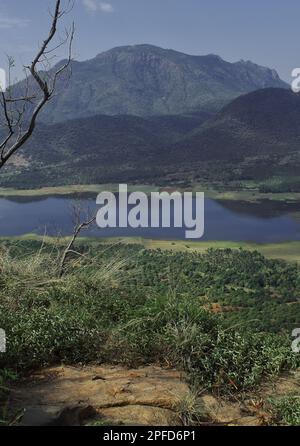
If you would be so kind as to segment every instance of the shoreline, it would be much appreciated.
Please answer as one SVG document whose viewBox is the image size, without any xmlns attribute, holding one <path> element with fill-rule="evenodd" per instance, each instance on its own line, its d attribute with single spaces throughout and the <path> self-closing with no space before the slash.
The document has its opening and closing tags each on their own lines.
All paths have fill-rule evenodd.
<svg viewBox="0 0 300 446">
<path fill-rule="evenodd" d="M 78 195 L 93 194 L 97 194 L 103 191 L 118 192 L 118 184 L 111 183 L 111 184 L 72 185 L 68 186 L 46 187 L 38 189 L 26 189 L 0 188 L 0 198 L 18 198 L 22 197 L 31 198 L 46 198 L 51 196 L 62 197 L 72 197 Z M 224 201 L 243 201 L 255 203 L 262 201 L 287 202 L 293 203 L 300 202 L 300 192 L 290 193 L 263 193 L 253 190 L 244 190 L 236 191 L 232 190 L 222 191 L 206 188 L 199 185 L 187 190 L 195 192 L 197 191 L 205 193 L 206 198 Z M 162 191 L 173 191 L 176 189 L 183 192 L 184 188 L 173 186 L 162 187 L 154 185 L 142 185 L 128 185 L 128 192 L 140 191 L 147 193 Z"/>
</svg>

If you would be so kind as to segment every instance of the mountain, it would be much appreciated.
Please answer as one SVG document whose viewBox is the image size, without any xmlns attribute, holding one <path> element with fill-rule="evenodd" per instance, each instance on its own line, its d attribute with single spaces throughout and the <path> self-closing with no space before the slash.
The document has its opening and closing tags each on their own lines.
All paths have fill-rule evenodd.
<svg viewBox="0 0 300 446">
<path fill-rule="evenodd" d="M 226 62 L 216 55 L 194 56 L 149 45 L 134 45 L 115 48 L 100 54 L 90 60 L 82 62 L 74 61 L 72 65 L 72 76 L 60 81 L 57 85 L 57 95 L 47 106 L 42 116 L 44 122 L 51 123 L 101 114 L 112 115 L 126 114 L 140 116 L 182 114 L 197 111 L 214 111 L 218 110 L 235 98 L 242 94 L 266 87 L 280 87 L 285 88 L 286 84 L 280 79 L 276 71 L 260 66 L 248 61 L 241 61 L 234 63 Z M 17 88 L 25 87 L 22 82 Z"/>
<path fill-rule="evenodd" d="M 200 160 L 219 159 L 240 161 L 247 157 L 258 157 L 276 154 L 284 155 L 296 151 L 300 151 L 300 94 L 296 94 L 289 90 L 270 88 L 256 91 L 239 97 L 202 125 L 181 141 L 172 146 L 174 153 L 179 154 L 184 147 L 184 157 L 188 156 L 192 159 Z"/>
<path fill-rule="evenodd" d="M 51 125 L 40 124 L 35 134 L 13 166 L 9 166 L 1 177 L 0 186 L 32 187 L 84 183 L 128 182 L 170 184 L 191 184 L 199 182 L 213 184 L 237 184 L 245 180 L 259 181 L 261 187 L 290 190 L 300 190 L 299 174 L 300 170 L 300 95 L 285 89 L 270 88 L 257 91 L 239 97 L 214 115 L 202 112 L 184 115 L 147 117 L 98 115 L 90 118 L 83 118 Z M 263 183 L 273 178 L 277 180 L 276 184 L 271 185 Z"/>
<path fill-rule="evenodd" d="M 179 141 L 172 144 L 167 153 L 161 161 L 162 165 L 167 164 L 171 158 L 174 165 L 190 165 L 190 175 L 193 182 L 193 176 L 203 183 L 203 177 L 213 182 L 230 183 L 235 187 L 241 187 L 244 181 L 257 182 L 262 192 L 291 192 L 300 191 L 300 94 L 296 94 L 289 90 L 272 88 L 260 90 L 239 97 L 210 119 L 206 120 L 201 126 Z"/>
</svg>

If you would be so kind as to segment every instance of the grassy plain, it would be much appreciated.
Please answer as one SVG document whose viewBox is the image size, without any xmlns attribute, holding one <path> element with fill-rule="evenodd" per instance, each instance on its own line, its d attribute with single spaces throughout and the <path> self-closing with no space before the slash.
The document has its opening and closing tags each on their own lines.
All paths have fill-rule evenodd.
<svg viewBox="0 0 300 446">
<path fill-rule="evenodd" d="M 26 197 L 69 196 L 88 193 L 94 194 L 99 193 L 102 191 L 107 191 L 118 192 L 119 184 L 108 183 L 110 184 L 71 185 L 54 187 L 46 187 L 38 189 L 26 189 L 0 188 L 0 197 Z M 248 189 L 236 191 L 232 191 L 228 190 L 224 191 L 211 188 L 203 187 L 200 185 L 196 185 L 191 189 L 194 191 L 204 191 L 207 198 L 222 200 L 256 202 L 264 200 L 295 202 L 300 201 L 300 192 L 266 193 L 262 193 L 255 189 Z M 135 191 L 141 191 L 147 193 L 149 193 L 165 189 L 168 190 L 184 190 L 180 187 L 171 187 L 162 188 L 156 185 L 148 185 L 139 184 L 135 185 L 128 185 L 128 189 L 130 192 Z"/>
</svg>

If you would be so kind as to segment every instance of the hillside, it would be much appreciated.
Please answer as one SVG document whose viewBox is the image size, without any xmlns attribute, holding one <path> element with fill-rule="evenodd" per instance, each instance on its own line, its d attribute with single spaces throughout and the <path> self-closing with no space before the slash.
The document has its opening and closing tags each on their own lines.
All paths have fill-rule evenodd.
<svg viewBox="0 0 300 446">
<path fill-rule="evenodd" d="M 257 65 L 249 61 L 240 61 L 236 63 L 228 63 L 216 55 L 194 56 L 149 45 L 136 45 L 115 48 L 100 54 L 90 60 L 82 62 L 74 61 L 72 65 L 72 74 L 70 78 L 60 81 L 57 86 L 58 95 L 53 99 L 44 112 L 42 118 L 45 123 L 57 122 L 101 114 L 112 115 L 126 114 L 139 116 L 180 114 L 198 111 L 216 111 L 241 94 L 267 87 L 286 87 L 285 83 L 281 81 L 276 71 Z M 22 82 L 16 88 L 22 88 Z"/>
<path fill-rule="evenodd" d="M 178 164 L 189 161 L 190 165 L 196 162 L 213 162 L 215 170 L 222 172 L 226 167 L 231 168 L 231 177 L 240 180 L 256 180 L 260 181 L 278 178 L 265 186 L 267 191 L 288 191 L 300 190 L 300 183 L 298 177 L 300 169 L 300 97 L 287 89 L 271 89 L 260 90 L 239 97 L 181 141 L 174 144 L 168 155 Z M 215 161 L 220 162 L 220 170 L 216 166 Z"/>
<path fill-rule="evenodd" d="M 298 265 L 267 259 L 257 252 L 231 249 L 210 250 L 203 253 L 144 250 L 141 246 L 124 243 L 104 243 L 77 239 L 76 251 L 83 255 L 69 258 L 63 276 L 58 279 L 59 259 L 65 247 L 65 240 L 56 238 L 51 241 L 25 240 L 2 240 L 0 303 L 0 326 L 5 328 L 7 335 L 7 353 L 0 356 L 0 409 L 4 419 L 1 424 L 15 423 L 65 425 L 68 416 L 82 412 L 104 425 L 113 422 L 131 424 L 132 419 L 141 424 L 151 424 L 154 409 L 157 424 L 169 424 L 170 415 L 176 421 L 170 424 L 196 425 L 211 424 L 299 424 L 299 355 L 292 353 L 290 332 L 298 326 L 300 311 L 299 300 L 300 286 Z"/>
<path fill-rule="evenodd" d="M 257 156 L 273 154 L 285 154 L 292 151 L 298 151 L 300 146 L 300 96 L 288 90 L 271 88 L 260 90 L 239 97 L 214 116 L 180 144 L 193 158 L 206 160 L 210 159 L 241 160 L 246 156 Z"/>
<path fill-rule="evenodd" d="M 201 182 L 228 184 L 237 186 L 246 181 L 258 182 L 263 191 L 300 191 L 299 170 L 300 172 L 300 96 L 284 89 L 264 89 L 239 97 L 215 115 L 202 112 L 188 115 L 162 116 L 144 118 L 133 116 L 106 116 L 100 115 L 89 118 L 78 119 L 48 126 L 40 124 L 33 138 L 17 160 L 14 166 L 9 166 L 2 175 L 0 186 L 34 187 L 82 183 L 133 182 L 152 182 L 164 185 L 178 183 L 190 184 Z"/>
<path fill-rule="evenodd" d="M 142 118 L 134 116 L 111 116 L 99 115 L 88 118 L 77 119 L 51 125 L 39 124 L 32 138 L 12 163 L 4 169 L 0 178 L 0 184 L 4 186 L 13 185 L 21 188 L 39 187 L 45 184 L 56 185 L 96 182 L 133 181 L 143 178 L 148 178 L 150 182 L 160 170 L 159 164 L 164 150 L 169 146 L 199 127 L 199 126 L 212 115 L 202 112 L 196 114 L 180 116 L 169 116 Z"/>
</svg>

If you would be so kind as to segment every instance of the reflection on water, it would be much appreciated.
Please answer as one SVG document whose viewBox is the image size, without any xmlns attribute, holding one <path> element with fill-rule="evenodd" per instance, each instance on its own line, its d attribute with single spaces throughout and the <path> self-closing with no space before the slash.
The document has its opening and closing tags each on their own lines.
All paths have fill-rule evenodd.
<svg viewBox="0 0 300 446">
<path fill-rule="evenodd" d="M 294 240 L 300 240 L 300 203 L 289 204 L 282 202 L 274 202 L 266 200 L 259 203 L 253 203 L 233 201 L 220 201 L 205 199 L 205 236 L 200 240 L 223 240 L 260 242 L 264 243 Z M 73 228 L 72 217 L 72 208 L 75 199 L 68 197 L 41 197 L 31 199 L 27 198 L 9 199 L 0 198 L 0 236 L 10 236 L 31 233 L 54 235 L 60 234 L 67 235 L 71 233 Z M 138 236 L 159 239 L 184 239 L 185 228 L 177 228 L 161 229 L 135 229 L 127 228 L 102 230 L 98 228 L 92 228 L 84 234 L 97 237 Z M 85 197 L 80 201 L 82 206 L 96 209 L 95 201 L 95 195 Z"/>
<path fill-rule="evenodd" d="M 283 216 L 288 214 L 300 217 L 300 202 L 296 202 L 274 201 L 265 199 L 257 202 L 253 202 L 230 200 L 215 200 L 223 207 L 236 213 L 241 214 L 263 218 L 271 218 Z"/>
</svg>

